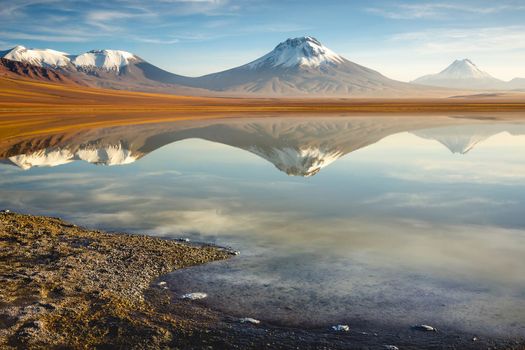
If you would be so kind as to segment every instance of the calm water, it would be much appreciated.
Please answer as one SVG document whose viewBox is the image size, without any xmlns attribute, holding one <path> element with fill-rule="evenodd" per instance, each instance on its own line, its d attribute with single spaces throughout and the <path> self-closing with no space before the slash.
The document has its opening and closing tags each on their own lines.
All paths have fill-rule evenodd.
<svg viewBox="0 0 525 350">
<path fill-rule="evenodd" d="M 341 117 L 218 120 L 89 130 L 48 140 L 42 138 L 16 144 L 2 150 L 4 156 L 0 168 L 0 207 L 25 212 L 58 216 L 92 227 L 214 242 L 241 250 L 241 255 L 231 260 L 172 273 L 174 292 L 208 292 L 208 305 L 234 315 L 253 317 L 277 323 L 322 326 L 345 322 L 409 325 L 426 322 L 438 327 L 505 336 L 525 336 L 525 121 L 505 121 L 482 117 Z"/>
</svg>

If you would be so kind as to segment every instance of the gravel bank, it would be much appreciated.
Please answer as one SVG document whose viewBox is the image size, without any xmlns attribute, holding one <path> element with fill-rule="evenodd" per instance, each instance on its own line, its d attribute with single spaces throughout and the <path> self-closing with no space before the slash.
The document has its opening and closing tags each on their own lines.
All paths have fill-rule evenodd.
<svg viewBox="0 0 525 350">
<path fill-rule="evenodd" d="M 40 217 L 10 213 L 0 213 L 0 348 L 7 349 L 121 348 L 156 349 L 171 343 L 174 332 L 184 325 L 184 321 L 168 315 L 160 315 L 144 297 L 144 293 L 156 278 L 176 269 L 228 258 L 232 254 L 220 248 L 209 246 L 192 246 L 178 242 L 138 235 L 116 234 L 87 230 L 65 222 L 57 218 Z"/>
</svg>

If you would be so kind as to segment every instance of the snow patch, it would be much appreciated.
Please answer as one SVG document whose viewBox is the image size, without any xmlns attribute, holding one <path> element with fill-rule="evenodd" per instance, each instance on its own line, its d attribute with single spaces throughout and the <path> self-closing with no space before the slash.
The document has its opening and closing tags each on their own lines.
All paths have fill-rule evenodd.
<svg viewBox="0 0 525 350">
<path fill-rule="evenodd" d="M 10 161 L 22 169 L 27 170 L 34 167 L 53 167 L 69 163 L 74 160 L 74 155 L 68 150 L 42 150 L 34 153 L 9 157 Z"/>
<path fill-rule="evenodd" d="M 72 62 L 75 66 L 83 68 L 98 68 L 113 71 L 119 71 L 123 67 L 129 65 L 130 61 L 135 60 L 136 56 L 129 52 L 117 50 L 93 50 L 77 56 L 72 59 Z"/>
<path fill-rule="evenodd" d="M 94 50 L 78 55 L 70 55 L 66 53 L 49 49 L 28 49 L 22 46 L 17 46 L 12 49 L 3 53 L 3 58 L 15 61 L 22 62 L 41 67 L 49 67 L 53 68 L 62 67 L 72 64 L 77 68 L 86 69 L 98 68 L 110 71 L 120 71 L 121 68 L 129 65 L 131 61 L 139 59 L 138 57 L 129 52 L 118 50 Z"/>
<path fill-rule="evenodd" d="M 16 46 L 3 55 L 3 58 L 8 59 L 14 61 L 22 62 L 37 66 L 44 67 L 62 67 L 67 65 L 70 63 L 70 59 L 67 53 L 62 52 L 49 49 L 28 49 L 23 46 Z"/>
<path fill-rule="evenodd" d="M 442 78 L 453 79 L 475 78 L 479 79 L 492 78 L 491 75 L 479 69 L 471 60 L 467 59 L 461 60 L 456 60 L 448 67 L 444 70 L 439 73 Z"/>
<path fill-rule="evenodd" d="M 346 59 L 324 46 L 316 39 L 312 37 L 299 37 L 301 38 L 289 39 L 279 44 L 274 50 L 262 57 L 246 65 L 250 69 L 256 69 L 263 66 L 280 67 L 288 68 L 291 67 L 301 67 L 316 68 L 323 65 L 343 63 Z"/>
</svg>

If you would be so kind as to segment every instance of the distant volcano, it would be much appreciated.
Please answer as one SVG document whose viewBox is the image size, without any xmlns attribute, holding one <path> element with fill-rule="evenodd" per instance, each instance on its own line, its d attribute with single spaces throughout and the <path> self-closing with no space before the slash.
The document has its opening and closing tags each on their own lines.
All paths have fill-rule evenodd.
<svg viewBox="0 0 525 350">
<path fill-rule="evenodd" d="M 480 69 L 469 59 L 455 60 L 451 65 L 439 73 L 421 77 L 413 81 L 413 83 L 440 87 L 472 89 L 505 89 L 507 84 L 503 81 L 495 78 Z"/>
</svg>

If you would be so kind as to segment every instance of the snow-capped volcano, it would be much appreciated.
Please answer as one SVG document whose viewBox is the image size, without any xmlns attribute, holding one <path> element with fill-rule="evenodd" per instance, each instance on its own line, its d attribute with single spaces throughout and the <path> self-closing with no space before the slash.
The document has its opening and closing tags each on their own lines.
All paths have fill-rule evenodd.
<svg viewBox="0 0 525 350">
<path fill-rule="evenodd" d="M 455 60 L 451 65 L 441 72 L 439 73 L 442 77 L 446 77 L 452 79 L 474 78 L 481 79 L 488 78 L 492 78 L 491 75 L 481 70 L 469 59 L 464 59 L 462 60 Z"/>
<path fill-rule="evenodd" d="M 19 45 L 9 50 L 0 52 L 0 57 L 14 61 L 27 63 L 35 66 L 44 67 L 49 67 L 53 68 L 66 66 L 70 64 L 70 59 L 68 54 L 66 53 L 49 49 L 29 49 Z"/>
<path fill-rule="evenodd" d="M 131 53 L 119 50 L 92 50 L 90 51 L 72 58 L 72 63 L 78 68 L 88 69 L 93 68 L 98 68 L 113 71 L 119 71 L 123 67 L 128 66 L 130 62 L 139 60 L 139 58 Z"/>
<path fill-rule="evenodd" d="M 378 72 L 350 61 L 326 47 L 317 39 L 308 36 L 288 39 L 280 43 L 269 53 L 251 62 L 233 69 L 196 78 L 186 82 L 191 86 L 240 95 L 248 94 L 288 96 L 335 96 L 342 97 L 354 95 L 363 96 L 400 96 L 424 94 L 427 89 L 389 79 Z"/>
<path fill-rule="evenodd" d="M 279 44 L 274 50 L 260 58 L 246 65 L 252 69 L 257 69 L 265 66 L 276 67 L 306 67 L 315 68 L 323 65 L 330 64 L 335 65 L 339 63 L 343 63 L 345 59 L 324 46 L 316 39 L 312 37 L 299 37 L 301 38 L 289 39 Z"/>
<path fill-rule="evenodd" d="M 464 59 L 462 60 L 456 60 L 448 67 L 439 73 L 421 77 L 413 81 L 413 83 L 442 87 L 476 89 L 496 89 L 503 88 L 505 83 L 501 80 L 495 78 L 486 72 L 483 71 L 469 59 Z"/>
</svg>

